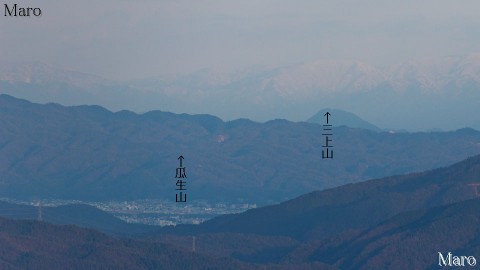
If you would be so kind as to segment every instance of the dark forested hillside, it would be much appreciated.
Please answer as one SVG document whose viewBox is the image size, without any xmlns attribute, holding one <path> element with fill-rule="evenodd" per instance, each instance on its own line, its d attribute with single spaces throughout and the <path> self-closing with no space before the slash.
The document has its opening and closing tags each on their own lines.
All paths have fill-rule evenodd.
<svg viewBox="0 0 480 270">
<path fill-rule="evenodd" d="M 53 207 L 41 206 L 41 220 L 54 224 L 70 225 L 74 225 L 87 228 L 92 228 L 108 234 L 119 235 L 127 235 L 142 234 L 154 231 L 159 227 L 140 224 L 133 224 L 127 223 L 115 217 L 111 214 L 98 209 L 92 206 L 81 204 L 71 204 Z M 30 220 L 39 218 L 39 211 L 38 207 L 27 205 L 21 205 L 8 203 L 0 201 L 0 216 L 13 219 L 25 219 Z"/>
<path fill-rule="evenodd" d="M 105 269 L 245 269 L 261 269 L 229 258 L 215 258 L 194 253 L 190 250 L 183 250 L 159 243 L 150 243 L 112 238 L 92 230 L 83 229 L 73 226 L 55 226 L 43 222 L 29 221 L 16 221 L 0 218 L 0 268 L 5 269 Z"/>
<path fill-rule="evenodd" d="M 320 261 L 337 266 L 342 269 L 439 269 L 439 252 L 446 257 L 449 251 L 458 256 L 473 256 L 480 260 L 480 245 L 478 241 L 480 234 L 480 199 L 473 199 L 462 202 L 425 210 L 421 210 L 402 213 L 370 229 L 352 234 L 345 234 L 326 241 L 315 241 L 300 246 L 283 259 L 284 263 L 294 263 Z"/>
<path fill-rule="evenodd" d="M 282 201 L 312 191 L 364 180 L 415 171 L 420 171 L 450 164 L 480 152 L 480 132 L 470 129 L 463 129 L 455 132 L 398 134 L 372 132 L 367 130 L 342 127 L 334 128 L 334 160 L 323 160 L 321 152 L 324 141 L 321 125 L 277 120 L 262 123 L 240 120 L 225 122 L 213 116 L 177 114 L 155 111 L 139 115 L 128 111 L 114 113 L 97 106 L 66 107 L 55 104 L 40 105 L 1 94 L 0 100 L 0 196 L 24 198 L 55 198 L 92 200 L 158 198 L 171 199 L 175 194 L 175 170 L 178 165 L 177 157 L 183 154 L 188 178 L 188 193 L 190 200 L 203 199 L 209 201 L 246 201 L 259 204 Z M 335 114 L 330 120 L 335 124 Z"/>
</svg>

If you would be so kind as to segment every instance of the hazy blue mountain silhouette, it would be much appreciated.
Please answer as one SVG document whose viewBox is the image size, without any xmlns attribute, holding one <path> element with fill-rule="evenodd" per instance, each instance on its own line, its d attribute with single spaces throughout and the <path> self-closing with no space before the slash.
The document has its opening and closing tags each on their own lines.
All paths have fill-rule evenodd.
<svg viewBox="0 0 480 270">
<path fill-rule="evenodd" d="M 326 118 L 325 114 L 328 112 L 332 115 L 328 117 L 331 125 L 332 124 L 335 126 L 345 126 L 353 128 L 360 128 L 374 131 L 379 132 L 383 130 L 374 125 L 362 119 L 356 115 L 350 112 L 342 111 L 344 110 L 327 108 L 321 110 L 316 114 L 308 119 L 307 122 L 311 123 L 322 124 L 326 124 Z"/>
<path fill-rule="evenodd" d="M 416 131 L 422 131 L 438 129 L 453 130 L 469 126 L 480 130 L 480 123 L 477 118 L 468 116 L 477 113 L 480 96 L 480 54 L 474 54 L 434 58 L 420 58 L 379 68 L 363 62 L 334 59 L 327 59 L 284 66 L 248 68 L 231 73 L 223 70 L 208 68 L 168 79 L 156 77 L 128 82 L 116 82 L 93 75 L 68 70 L 41 63 L 0 63 L 0 92 L 42 103 L 53 102 L 69 105 L 98 104 L 115 111 L 125 109 L 142 112 L 160 108 L 166 111 L 195 113 L 207 112 L 229 120 L 241 117 L 265 121 L 276 117 L 303 120 L 320 108 L 342 108 L 355 113 L 383 128 Z"/>
</svg>

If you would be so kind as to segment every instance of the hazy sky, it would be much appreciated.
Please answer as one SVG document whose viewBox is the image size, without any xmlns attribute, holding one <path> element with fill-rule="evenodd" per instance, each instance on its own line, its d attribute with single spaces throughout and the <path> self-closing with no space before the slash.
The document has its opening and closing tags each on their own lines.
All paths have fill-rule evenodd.
<svg viewBox="0 0 480 270">
<path fill-rule="evenodd" d="M 2 62 L 21 61 L 39 61 L 115 79 L 127 79 L 187 73 L 206 67 L 212 67 L 230 70 L 256 65 L 280 65 L 328 58 L 355 59 L 381 65 L 423 56 L 456 55 L 480 51 L 480 2 L 476 0 L 466 1 L 437 0 L 419 1 L 404 0 L 400 1 L 371 0 L 359 1 L 332 0 L 328 1 L 312 0 L 221 0 L 159 0 L 146 0 L 128 1 L 124 0 L 82 1 L 57 0 L 41 1 L 6 1 L 2 2 L 2 12 L 0 20 L 0 57 Z M 3 4 L 42 8 L 43 15 L 39 18 L 19 18 L 5 17 Z"/>
</svg>

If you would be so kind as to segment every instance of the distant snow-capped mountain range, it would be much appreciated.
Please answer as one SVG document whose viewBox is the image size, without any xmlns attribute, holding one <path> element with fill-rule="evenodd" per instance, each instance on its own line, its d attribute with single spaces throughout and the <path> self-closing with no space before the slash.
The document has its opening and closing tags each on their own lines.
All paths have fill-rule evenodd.
<svg viewBox="0 0 480 270">
<path fill-rule="evenodd" d="M 124 82 L 118 82 L 79 72 L 65 70 L 41 63 L 6 65 L 0 66 L 0 92 L 39 102 L 57 102 L 67 105 L 98 104 L 113 110 L 128 109 L 141 112 L 156 109 L 177 112 L 213 114 L 225 119 L 246 118 L 261 121 L 277 118 L 286 118 L 292 120 L 305 120 L 321 108 L 334 107 L 351 111 L 381 127 L 412 130 L 426 130 L 434 128 L 455 129 L 468 126 L 480 129 L 480 121 L 474 118 L 480 111 L 480 53 L 463 56 L 417 59 L 386 67 L 377 67 L 357 61 L 341 60 L 321 60 L 281 67 L 257 67 L 232 73 L 216 69 L 207 69 L 170 79 L 153 78 Z"/>
</svg>

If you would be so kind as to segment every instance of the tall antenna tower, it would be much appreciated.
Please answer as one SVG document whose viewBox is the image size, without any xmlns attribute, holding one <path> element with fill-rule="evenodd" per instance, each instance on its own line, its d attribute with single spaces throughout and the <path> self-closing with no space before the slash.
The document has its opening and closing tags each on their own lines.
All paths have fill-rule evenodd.
<svg viewBox="0 0 480 270">
<path fill-rule="evenodd" d="M 192 238 L 192 251 L 195 252 L 196 252 L 196 238 L 194 235 Z"/>
<path fill-rule="evenodd" d="M 39 201 L 38 206 L 38 221 L 42 221 L 42 208 L 41 201 Z"/>
</svg>

